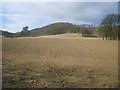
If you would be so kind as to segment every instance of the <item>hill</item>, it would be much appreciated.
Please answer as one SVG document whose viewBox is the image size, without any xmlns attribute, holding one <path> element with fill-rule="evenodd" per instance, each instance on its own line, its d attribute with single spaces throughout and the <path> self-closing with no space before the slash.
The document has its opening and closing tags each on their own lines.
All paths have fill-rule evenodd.
<svg viewBox="0 0 120 90">
<path fill-rule="evenodd" d="M 68 33 L 81 33 L 83 37 L 84 35 L 85 37 L 89 36 L 93 36 L 94 28 L 95 27 L 89 27 L 91 26 L 87 27 L 84 25 L 84 27 L 79 25 L 71 24 L 73 23 L 61 22 L 57 22 L 59 23 L 54 23 L 43 27 L 41 28 L 37 28 L 27 31 L 29 30 L 23 30 L 20 32 L 15 33 L 11 33 L 6 31 L 1 31 L 1 34 L 6 37 L 32 37 L 41 36 L 50 35 L 54 35 Z"/>
<path fill-rule="evenodd" d="M 14 37 L 14 33 L 13 33 L 6 31 L 0 30 L 0 35 L 4 36 L 5 37 Z"/>
<path fill-rule="evenodd" d="M 51 24 L 41 28 L 37 28 L 29 31 L 29 36 L 36 36 L 49 35 L 53 35 L 67 33 L 74 33 L 79 32 L 79 26 L 69 23 L 60 22 L 58 23 Z"/>
</svg>

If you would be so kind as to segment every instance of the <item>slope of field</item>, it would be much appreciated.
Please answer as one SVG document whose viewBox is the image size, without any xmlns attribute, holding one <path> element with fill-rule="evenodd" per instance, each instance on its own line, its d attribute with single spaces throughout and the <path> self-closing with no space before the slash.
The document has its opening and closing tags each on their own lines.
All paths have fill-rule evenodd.
<svg viewBox="0 0 120 90">
<path fill-rule="evenodd" d="M 99 39 L 101 38 L 91 37 L 82 37 L 82 34 L 78 33 L 66 33 L 64 34 L 51 35 L 47 35 L 34 37 L 20 37 L 16 39 L 25 38 L 54 38 L 67 39 Z"/>
<path fill-rule="evenodd" d="M 63 38 L 65 39 L 57 38 L 16 38 L 12 39 L 3 39 L 3 87 L 17 87 L 23 88 L 21 87 L 38 88 L 68 88 L 72 88 L 70 87 L 77 88 L 88 88 L 99 87 L 97 88 L 117 87 L 118 81 L 118 52 L 117 41 L 110 41 L 86 39 L 71 39 Z"/>
<path fill-rule="evenodd" d="M 82 34 L 78 33 L 67 33 L 63 34 L 51 35 L 40 36 L 40 38 L 55 38 L 68 39 L 100 39 L 98 38 L 93 37 L 95 38 L 92 37 L 82 37 Z"/>
<path fill-rule="evenodd" d="M 63 34 L 51 35 L 40 36 L 40 38 L 57 38 L 70 39 L 77 39 L 82 38 L 82 35 L 78 33 L 67 33 Z"/>
</svg>

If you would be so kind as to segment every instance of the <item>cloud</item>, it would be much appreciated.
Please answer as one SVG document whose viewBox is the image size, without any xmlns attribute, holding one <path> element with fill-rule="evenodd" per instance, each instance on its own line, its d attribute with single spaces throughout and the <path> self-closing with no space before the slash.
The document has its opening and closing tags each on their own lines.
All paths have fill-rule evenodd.
<svg viewBox="0 0 120 90">
<path fill-rule="evenodd" d="M 40 26 L 38 25 L 42 24 L 40 25 L 44 24 L 43 21 L 45 20 L 40 19 L 40 21 L 39 21 L 39 18 L 26 15 L 14 14 L 4 14 L 1 16 L 8 18 L 7 20 L 9 20 L 9 23 L 7 23 L 3 24 L 3 28 L 4 26 L 6 30 L 7 29 L 12 32 L 14 32 L 21 31 L 23 26 L 29 26 L 31 28 L 35 28 L 36 24 L 39 28 Z M 41 21 L 41 23 L 38 22 L 40 22 Z"/>
<path fill-rule="evenodd" d="M 3 5 L 3 13 L 1 14 L 0 15 L 3 19 L 3 28 L 8 29 L 6 30 L 14 32 L 21 31 L 22 27 L 23 27 L 27 25 L 31 28 L 29 29 L 41 27 L 52 23 L 58 22 L 62 22 L 62 21 L 66 22 L 70 22 L 76 24 L 80 24 L 84 23 L 95 24 L 95 25 L 99 24 L 101 20 L 105 17 L 105 15 L 112 13 L 117 13 L 117 3 L 113 2 L 109 3 L 102 2 L 104 3 L 96 2 L 73 2 L 41 2 L 37 3 L 29 2 L 23 3 L 19 2 L 4 2 Z"/>
<path fill-rule="evenodd" d="M 5 0 L 2 2 L 118 2 L 120 0 Z"/>
</svg>

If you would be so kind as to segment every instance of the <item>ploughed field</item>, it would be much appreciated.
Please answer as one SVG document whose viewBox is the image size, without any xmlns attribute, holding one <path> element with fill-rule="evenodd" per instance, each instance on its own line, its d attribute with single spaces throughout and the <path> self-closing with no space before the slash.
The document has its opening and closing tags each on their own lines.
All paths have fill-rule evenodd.
<svg viewBox="0 0 120 90">
<path fill-rule="evenodd" d="M 2 61 L 3 75 L 3 88 L 33 88 L 114 88 L 118 86 L 118 42 L 116 41 L 92 39 L 80 39 L 64 38 L 66 39 L 60 38 L 14 38 L 12 39 L 3 39 Z"/>
</svg>

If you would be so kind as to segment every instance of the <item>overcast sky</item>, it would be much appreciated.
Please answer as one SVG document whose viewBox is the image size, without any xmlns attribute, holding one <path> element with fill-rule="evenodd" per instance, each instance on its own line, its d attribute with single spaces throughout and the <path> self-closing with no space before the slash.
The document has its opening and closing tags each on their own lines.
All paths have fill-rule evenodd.
<svg viewBox="0 0 120 90">
<path fill-rule="evenodd" d="M 57 22 L 69 22 L 75 24 L 86 24 L 84 23 L 90 24 L 99 25 L 99 24 L 104 17 L 108 14 L 115 13 L 117 13 L 118 7 L 117 2 L 95 2 L 74 2 L 75 3 L 71 2 L 35 2 L 36 3 L 30 2 L 23 3 L 17 2 L 4 2 L 2 5 L 2 10 L 0 10 L 0 18 L 2 18 L 2 28 L 0 29 L 6 30 L 12 32 L 17 32 L 22 30 L 22 27 L 27 26 L 29 26 L 29 29 L 39 28 L 40 27 Z"/>
</svg>

